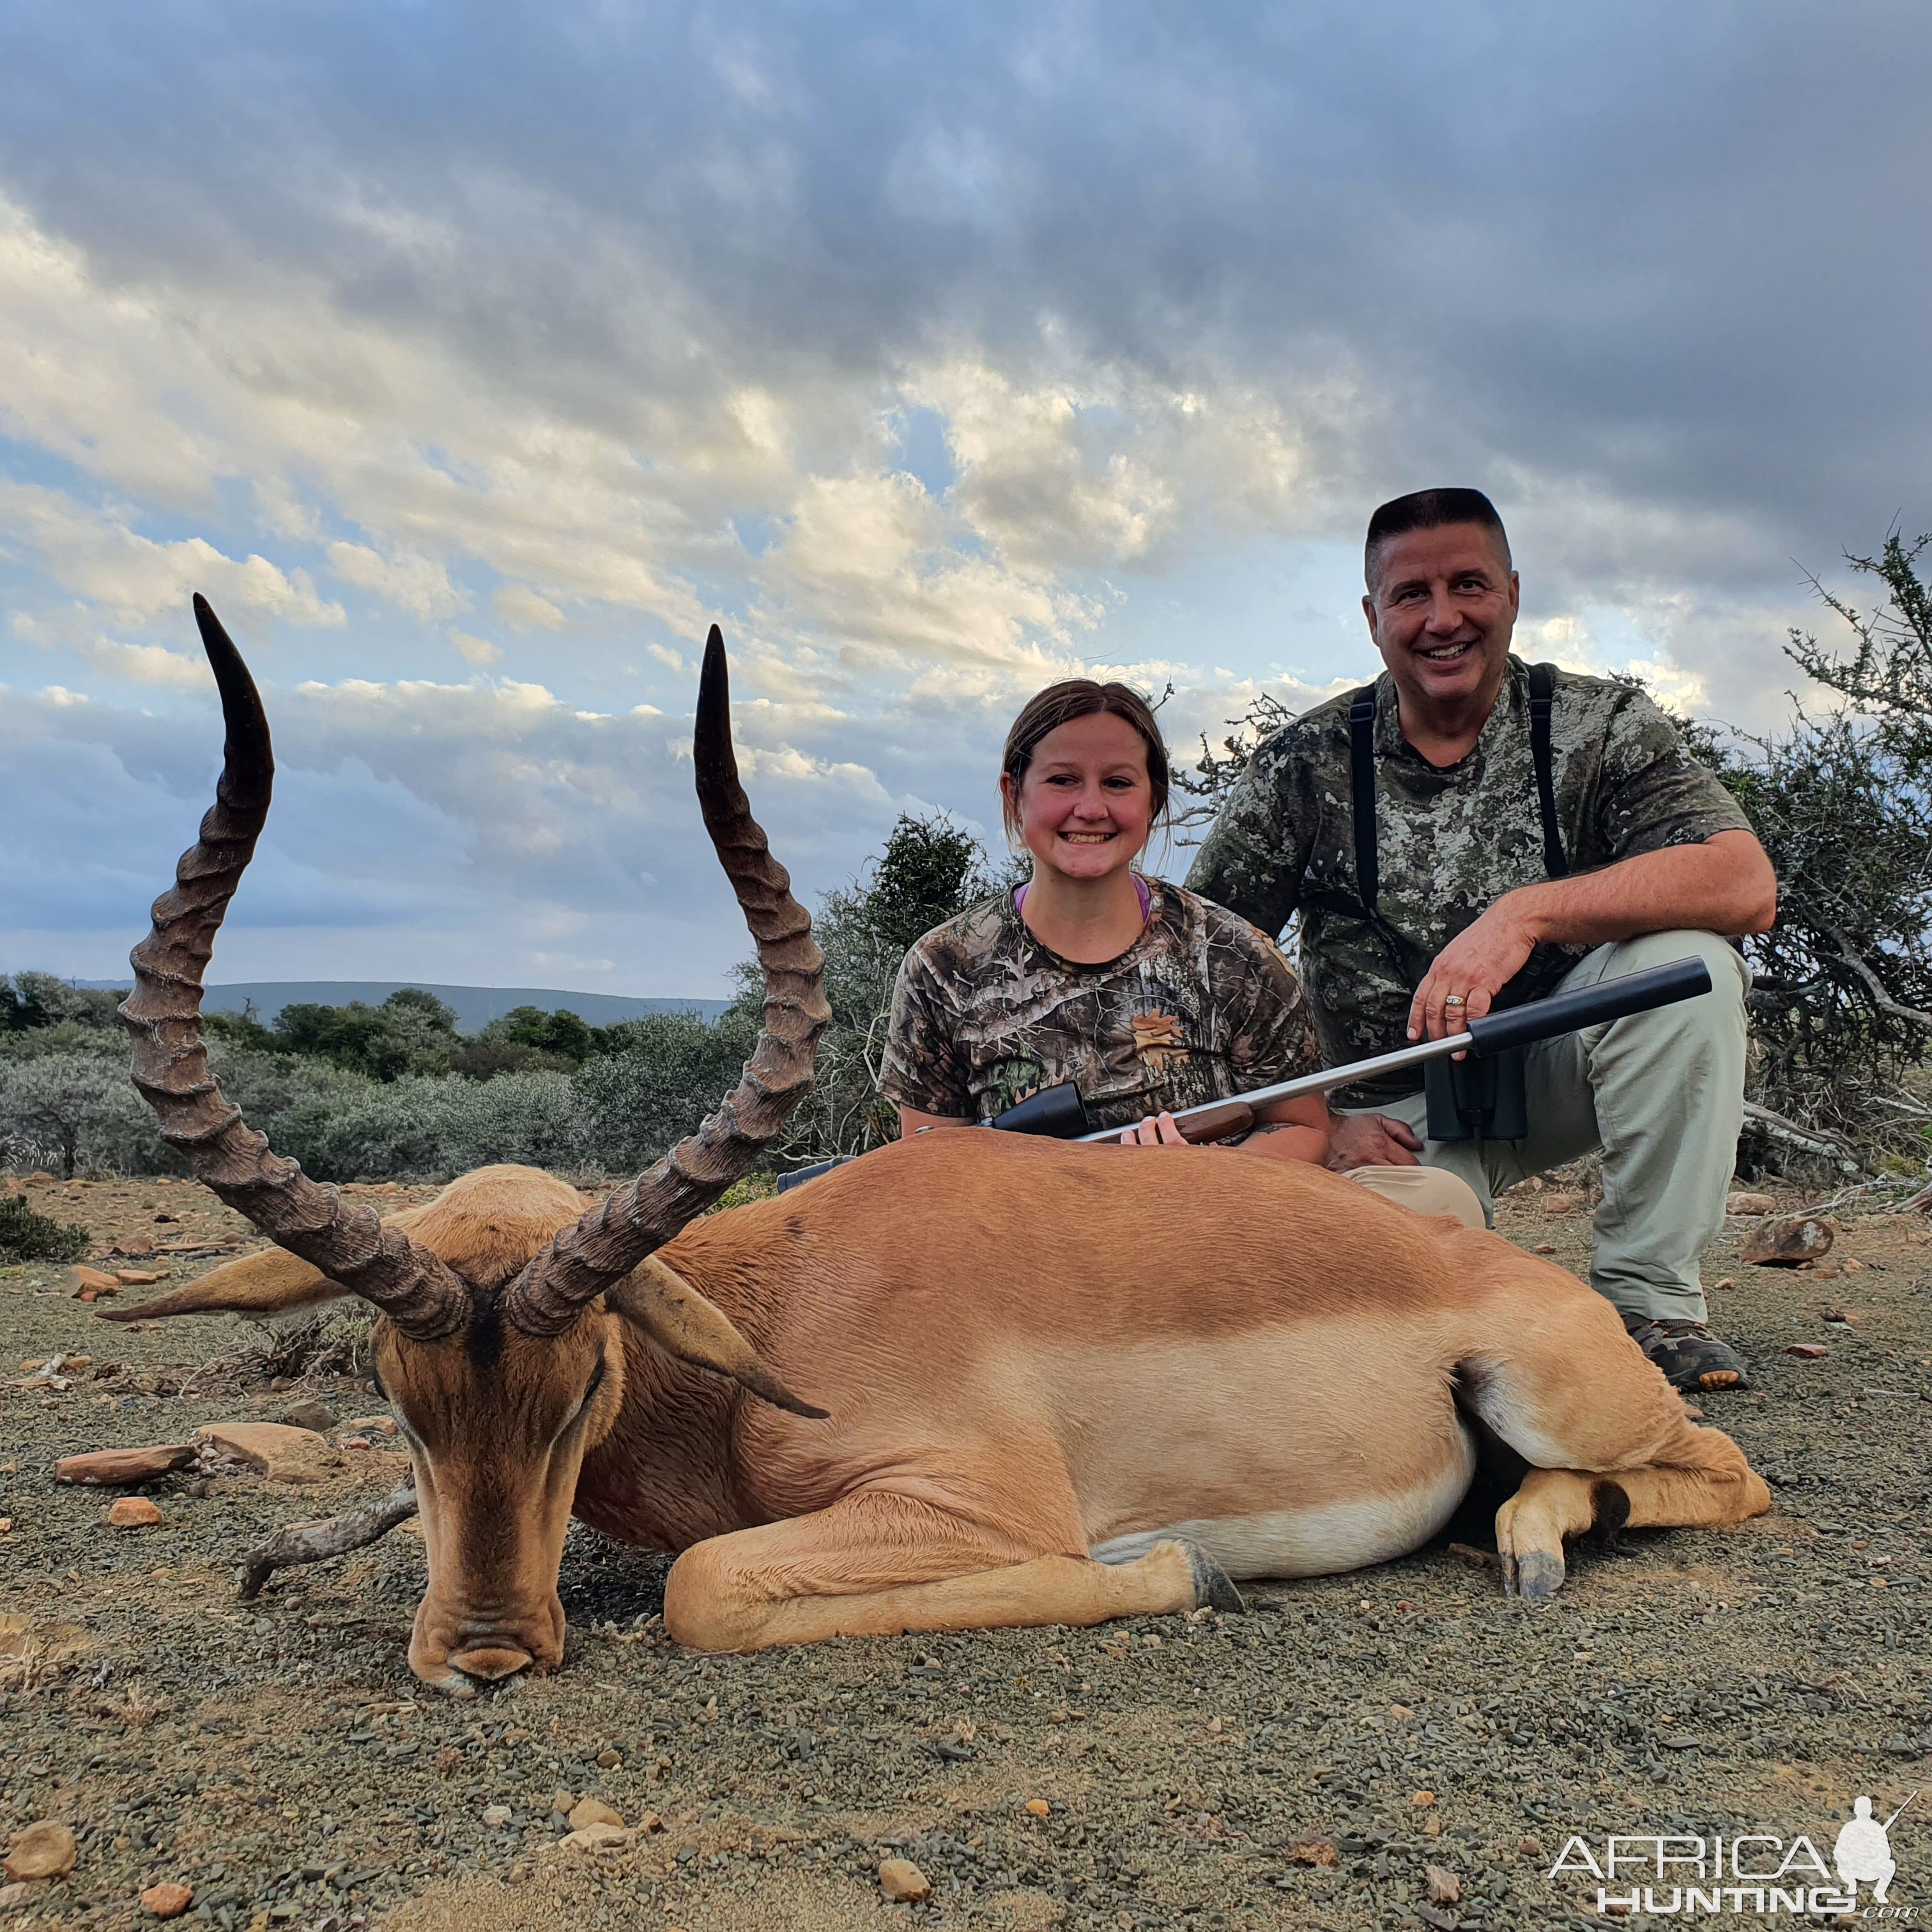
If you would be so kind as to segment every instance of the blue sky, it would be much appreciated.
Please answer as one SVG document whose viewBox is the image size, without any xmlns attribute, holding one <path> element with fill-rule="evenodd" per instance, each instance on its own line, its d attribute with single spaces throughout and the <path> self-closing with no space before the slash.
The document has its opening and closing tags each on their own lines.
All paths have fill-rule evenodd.
<svg viewBox="0 0 1932 1932">
<path fill-rule="evenodd" d="M 847 880 L 901 811 L 942 808 L 988 826 L 998 743 L 1017 704 L 1052 676 L 1096 666 L 1162 688 L 1180 742 L 1269 689 L 1296 704 L 1365 671 L 1357 547 L 1374 502 L 1424 483 L 1477 482 L 1504 508 L 1526 583 L 1522 648 L 1588 668 L 1640 665 L 1686 709 L 1762 728 L 1784 709 L 1786 627 L 1821 622 L 1804 574 L 1932 519 L 1932 410 L 1922 372 L 1930 16 L 1913 6 L 1000 7 L 26 4 L 0 22 L 0 968 L 113 975 L 208 798 L 220 736 L 187 607 L 198 588 L 220 610 L 264 684 L 281 766 L 274 815 L 217 952 L 214 977 L 369 976 L 712 994 L 746 945 L 698 826 L 685 751 L 698 644 L 714 616 L 727 630 L 753 799 L 807 896 Z"/>
</svg>

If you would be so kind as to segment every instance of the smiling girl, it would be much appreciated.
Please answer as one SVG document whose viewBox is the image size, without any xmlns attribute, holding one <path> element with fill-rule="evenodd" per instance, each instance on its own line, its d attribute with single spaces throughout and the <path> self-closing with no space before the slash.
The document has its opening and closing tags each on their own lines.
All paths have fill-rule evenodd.
<svg viewBox="0 0 1932 1932">
<path fill-rule="evenodd" d="M 1233 913 L 1134 868 L 1167 806 L 1167 754 L 1150 706 L 1126 686 L 1078 680 L 1052 686 L 1028 702 L 1009 732 L 1000 784 L 1005 823 L 1034 860 L 1030 883 L 982 902 L 922 938 L 906 956 L 896 987 L 881 1085 L 900 1108 L 902 1131 L 986 1121 L 1039 1088 L 1074 1082 L 1096 1127 L 1118 1126 L 1147 1144 L 1179 1142 L 1167 1113 L 1316 1070 L 1320 1062 L 1298 980 L 1274 942 Z M 1244 1151 L 1319 1163 L 1327 1152 L 1328 1112 L 1318 1094 L 1263 1109 Z"/>
</svg>

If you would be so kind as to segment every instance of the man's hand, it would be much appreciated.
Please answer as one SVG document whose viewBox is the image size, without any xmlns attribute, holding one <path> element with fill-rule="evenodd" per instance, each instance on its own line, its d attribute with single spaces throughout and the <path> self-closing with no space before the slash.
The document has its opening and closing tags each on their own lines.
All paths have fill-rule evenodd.
<svg viewBox="0 0 1932 1932">
<path fill-rule="evenodd" d="M 1403 1122 L 1378 1113 L 1337 1114 L 1332 1119 L 1326 1166 L 1333 1171 L 1342 1173 L 1360 1167 L 1418 1166 L 1423 1142 Z"/>
<path fill-rule="evenodd" d="M 1120 1144 L 1148 1146 L 1188 1146 L 1171 1112 L 1163 1112 L 1156 1117 L 1144 1117 L 1135 1126 L 1121 1131 Z"/>
<path fill-rule="evenodd" d="M 1488 1014 L 1495 997 L 1528 959 L 1537 940 L 1523 908 L 1512 903 L 1517 896 L 1512 892 L 1498 900 L 1438 952 L 1415 993 L 1406 1025 L 1409 1040 L 1437 1039 L 1466 1030 L 1468 1021 Z"/>
</svg>

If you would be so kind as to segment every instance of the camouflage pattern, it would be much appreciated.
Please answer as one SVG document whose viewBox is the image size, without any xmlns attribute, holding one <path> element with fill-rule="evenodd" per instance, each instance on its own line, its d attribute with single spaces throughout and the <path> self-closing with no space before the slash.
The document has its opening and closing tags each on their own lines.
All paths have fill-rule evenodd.
<svg viewBox="0 0 1932 1932">
<path fill-rule="evenodd" d="M 1310 710 L 1263 740 L 1190 868 L 1188 886 L 1276 934 L 1299 911 L 1301 968 L 1325 1065 L 1336 1066 L 1402 1047 L 1414 987 L 1439 950 L 1507 892 L 1546 878 L 1531 742 L 1527 666 L 1512 655 L 1497 704 L 1471 753 L 1451 768 L 1434 768 L 1401 735 L 1394 681 L 1385 671 L 1377 681 L 1376 757 L 1380 930 L 1319 901 L 1325 893 L 1357 899 L 1348 694 Z M 1561 670 L 1556 674 L 1551 742 L 1558 819 L 1569 868 L 1576 872 L 1742 828 L 1748 820 L 1717 778 L 1690 758 L 1670 720 L 1639 690 Z M 1532 998 L 1548 992 L 1588 949 L 1539 946 L 1515 993 Z M 1338 1093 L 1336 1105 L 1364 1106 L 1420 1088 L 1420 1076 L 1408 1073 Z"/>
<path fill-rule="evenodd" d="M 934 1115 L 986 1121 L 1043 1087 L 1076 1082 L 1094 1127 L 1125 1126 L 1148 1114 L 1201 1104 L 1317 1069 L 1314 1031 L 1294 974 L 1274 943 L 1245 921 L 1188 892 L 1150 879 L 1148 922 L 1136 944 L 1114 961 L 1090 966 L 1065 961 L 1045 947 L 1024 926 L 1007 892 L 984 900 L 922 938 L 907 954 L 896 985 L 880 1086 L 892 1101 Z"/>
</svg>

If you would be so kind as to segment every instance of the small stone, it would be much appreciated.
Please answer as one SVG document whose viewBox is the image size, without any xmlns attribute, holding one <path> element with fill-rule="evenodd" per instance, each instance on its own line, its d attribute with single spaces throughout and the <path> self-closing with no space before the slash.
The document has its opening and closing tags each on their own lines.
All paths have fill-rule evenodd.
<svg viewBox="0 0 1932 1932">
<path fill-rule="evenodd" d="M 1422 1828 L 1424 1835 L 1433 1838 L 1440 1836 L 1444 1830 L 1440 1814 L 1432 1811 L 1424 1820 Z"/>
<path fill-rule="evenodd" d="M 1437 1801 L 1434 1792 L 1425 1790 L 1419 1790 L 1412 1793 L 1409 1802 L 1412 1808 L 1424 1808 L 1433 1806 Z"/>
<path fill-rule="evenodd" d="M 577 1802 L 576 1796 L 567 1790 L 559 1789 L 552 1793 L 551 1808 L 554 1813 L 567 1817 Z"/>
<path fill-rule="evenodd" d="M 283 1412 L 283 1420 L 285 1425 L 323 1433 L 337 1426 L 337 1418 L 332 1411 L 320 1401 L 309 1400 L 292 1404 Z"/>
<path fill-rule="evenodd" d="M 338 1438 L 338 1447 L 344 1450 L 366 1450 L 374 1447 L 368 1438 L 358 1435 Z"/>
<path fill-rule="evenodd" d="M 1802 1360 L 1813 1361 L 1821 1360 L 1828 1356 L 1830 1352 L 1827 1345 L 1810 1342 L 1802 1342 L 1789 1345 L 1784 1352 L 1786 1355 Z"/>
<path fill-rule="evenodd" d="M 125 1529 L 158 1526 L 162 1520 L 162 1514 L 155 1503 L 144 1496 L 125 1496 L 116 1500 L 107 1512 L 106 1520 L 110 1526 Z"/>
<path fill-rule="evenodd" d="M 1824 1220 L 1811 1216 L 1763 1220 L 1752 1230 L 1741 1256 L 1744 1263 L 1756 1265 L 1793 1268 L 1822 1258 L 1830 1250 L 1834 1238 L 1832 1228 Z"/>
<path fill-rule="evenodd" d="M 268 1423 L 222 1422 L 204 1425 L 195 1432 L 205 1460 L 216 1466 L 224 1462 L 266 1475 L 272 1481 L 302 1484 L 323 1482 L 340 1464 L 340 1457 L 322 1436 L 306 1429 Z"/>
<path fill-rule="evenodd" d="M 1335 1867 L 1339 1861 L 1336 1846 L 1330 1841 L 1318 1840 L 1300 1842 L 1291 1846 L 1286 1856 L 1289 1864 L 1310 1868 Z"/>
<path fill-rule="evenodd" d="M 194 1894 L 191 1888 L 176 1882 L 162 1882 L 147 1888 L 138 1895 L 142 1908 L 159 1919 L 167 1920 L 181 1916 L 193 1902 Z"/>
<path fill-rule="evenodd" d="M 50 1172 L 40 1169 L 30 1174 L 26 1178 L 24 1184 L 30 1188 L 54 1186 L 56 1178 Z"/>
<path fill-rule="evenodd" d="M 615 1749 L 608 1748 L 598 1754 L 596 1761 L 600 1768 L 608 1770 L 616 1768 L 622 1765 L 621 1754 Z"/>
<path fill-rule="evenodd" d="M 884 1860 L 879 1867 L 878 1880 L 884 1897 L 892 1902 L 918 1902 L 929 1896 L 932 1886 L 918 1866 L 909 1860 L 895 1858 Z"/>
<path fill-rule="evenodd" d="M 1846 1258 L 1840 1264 L 1841 1273 L 1848 1275 L 1866 1271 L 1867 1264 L 1856 1258 Z"/>
<path fill-rule="evenodd" d="M 1726 1201 L 1726 1211 L 1729 1214 L 1743 1216 L 1762 1216 L 1775 1212 L 1776 1202 L 1772 1196 L 1760 1192 L 1741 1192 L 1731 1194 Z"/>
<path fill-rule="evenodd" d="M 116 1275 L 83 1265 L 76 1268 L 74 1273 L 77 1292 L 92 1291 L 97 1293 L 116 1294 L 121 1285 Z"/>
<path fill-rule="evenodd" d="M 594 1825 L 605 1825 L 622 1828 L 624 1821 L 620 1814 L 605 1802 L 594 1796 L 585 1796 L 567 1814 L 573 1832 L 581 1832 Z"/>
<path fill-rule="evenodd" d="M 78 1855 L 75 1834 L 66 1823 L 41 1820 L 13 1836 L 3 1865 L 8 1877 L 17 1880 L 42 1880 L 64 1876 L 73 1870 Z"/>
<path fill-rule="evenodd" d="M 30 1892 L 30 1887 L 24 1882 L 14 1882 L 0 1886 L 0 1911 L 10 1911 L 27 1902 Z"/>
<path fill-rule="evenodd" d="M 654 1812 L 646 1812 L 640 1817 L 636 1828 L 638 1833 L 646 1835 L 665 1829 L 664 1821 L 659 1814 Z"/>
<path fill-rule="evenodd" d="M 192 1464 L 196 1457 L 196 1445 L 188 1443 L 91 1452 L 61 1459 L 56 1465 L 56 1479 L 59 1483 L 93 1486 L 123 1486 L 152 1480 Z"/>
<path fill-rule="evenodd" d="M 116 1280 L 119 1286 L 128 1286 L 155 1285 L 164 1277 L 161 1274 L 150 1270 L 123 1268 L 116 1270 Z"/>
<path fill-rule="evenodd" d="M 464 1760 L 462 1751 L 452 1746 L 446 1746 L 438 1754 L 434 1762 L 434 1768 L 438 1775 L 446 1778 L 453 1776 L 461 1767 Z"/>
<path fill-rule="evenodd" d="M 1538 1244 L 1534 1251 L 1536 1254 L 1545 1256 L 1553 1255 L 1558 1252 L 1555 1244 L 1548 1243 Z"/>
<path fill-rule="evenodd" d="M 1540 1839 L 1534 1834 L 1525 1834 L 1520 1840 L 1518 1850 L 1520 1855 L 1526 1857 L 1539 1858 L 1543 1854 L 1544 1849 Z"/>
<path fill-rule="evenodd" d="M 1424 1874 L 1431 1902 L 1438 1904 L 1460 1904 L 1462 1896 L 1462 1882 L 1456 1874 L 1438 1865 L 1430 1864 L 1425 1866 Z"/>
<path fill-rule="evenodd" d="M 1540 1203 L 1544 1213 L 1552 1215 L 1566 1215 L 1573 1212 L 1576 1204 L 1575 1198 L 1566 1192 L 1553 1192 L 1546 1195 Z"/>
<path fill-rule="evenodd" d="M 514 1814 L 512 1807 L 499 1803 L 488 1805 L 482 1810 L 482 1820 L 485 1826 L 492 1828 L 501 1828 L 510 1823 Z"/>
<path fill-rule="evenodd" d="M 1712 1285 L 1715 1291 L 1733 1290 L 1736 1286 L 1735 1280 L 1729 1276 L 1720 1278 Z"/>
<path fill-rule="evenodd" d="M 620 1826 L 598 1821 L 575 1829 L 557 1842 L 562 1849 L 592 1851 L 620 1848 L 630 1841 L 632 1834 Z"/>
<path fill-rule="evenodd" d="M 366 1436 L 378 1434 L 392 1436 L 398 1433 L 398 1426 L 393 1417 L 386 1414 L 351 1418 L 340 1424 L 343 1430 Z"/>
</svg>

